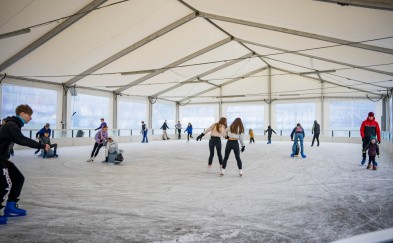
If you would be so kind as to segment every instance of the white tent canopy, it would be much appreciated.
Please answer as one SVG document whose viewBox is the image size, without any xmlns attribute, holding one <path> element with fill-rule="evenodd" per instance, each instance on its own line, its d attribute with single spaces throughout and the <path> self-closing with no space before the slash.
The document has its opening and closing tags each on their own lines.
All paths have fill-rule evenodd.
<svg viewBox="0 0 393 243">
<path fill-rule="evenodd" d="M 126 1 L 114 0 L 77 1 L 43 0 L 36 1 L 24 0 L 17 1 L 3 0 L 1 4 L 0 25 L 0 73 L 11 79 L 50 83 L 71 87 L 94 89 L 125 95 L 158 98 L 177 102 L 199 103 L 304 98 L 333 97 L 380 98 L 393 88 L 393 1 L 352 1 L 346 6 L 334 4 L 330 1 L 287 0 L 269 1 L 235 1 L 219 0 L 211 1 L 183 0 Z M 9 36 L 17 29 L 27 33 L 15 36 Z"/>
</svg>

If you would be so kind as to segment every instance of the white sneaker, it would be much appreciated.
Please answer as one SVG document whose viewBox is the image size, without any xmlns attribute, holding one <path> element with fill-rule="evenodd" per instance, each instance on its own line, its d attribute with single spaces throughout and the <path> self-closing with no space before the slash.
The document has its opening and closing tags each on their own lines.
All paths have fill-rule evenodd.
<svg viewBox="0 0 393 243">
<path fill-rule="evenodd" d="M 242 170 L 239 170 L 239 176 L 242 177 Z"/>
<path fill-rule="evenodd" d="M 93 160 L 92 156 L 91 158 L 86 161 L 88 162 L 92 162 Z"/>
</svg>

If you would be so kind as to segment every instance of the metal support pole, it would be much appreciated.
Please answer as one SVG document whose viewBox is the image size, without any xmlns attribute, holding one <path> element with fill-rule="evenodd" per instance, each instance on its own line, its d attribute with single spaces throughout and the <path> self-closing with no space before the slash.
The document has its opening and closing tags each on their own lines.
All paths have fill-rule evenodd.
<svg viewBox="0 0 393 243">
<path fill-rule="evenodd" d="M 268 117 L 269 115 L 268 121 L 269 119 L 269 125 L 271 125 L 272 121 L 272 104 L 271 106 L 272 100 L 272 82 L 271 69 L 272 71 L 270 64 L 268 67 L 268 82 L 269 98 L 269 102 L 268 106 L 269 112 Z"/>
</svg>

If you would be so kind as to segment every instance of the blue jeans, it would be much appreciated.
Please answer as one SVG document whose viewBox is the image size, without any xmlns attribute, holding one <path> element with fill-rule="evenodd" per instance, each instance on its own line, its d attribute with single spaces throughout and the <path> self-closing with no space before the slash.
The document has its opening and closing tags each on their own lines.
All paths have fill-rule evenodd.
<svg viewBox="0 0 393 243">
<path fill-rule="evenodd" d="M 300 139 L 300 150 L 302 155 L 304 153 L 303 140 L 303 134 L 299 133 L 298 133 L 296 135 L 295 133 L 294 144 L 293 148 L 294 146 L 296 150 L 296 145 Z M 294 155 L 295 154 L 295 150 L 293 150 Z"/>
<path fill-rule="evenodd" d="M 148 142 L 147 134 L 148 132 L 147 131 L 143 131 L 143 138 L 142 142 Z"/>
</svg>

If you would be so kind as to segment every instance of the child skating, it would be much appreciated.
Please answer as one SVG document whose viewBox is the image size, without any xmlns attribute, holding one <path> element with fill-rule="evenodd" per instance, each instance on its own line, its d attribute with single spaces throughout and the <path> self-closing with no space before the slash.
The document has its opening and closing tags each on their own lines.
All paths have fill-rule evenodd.
<svg viewBox="0 0 393 243">
<path fill-rule="evenodd" d="M 272 129 L 270 125 L 269 125 L 267 130 L 265 130 L 265 134 L 267 131 L 268 135 L 268 140 L 267 144 L 271 144 L 271 138 L 273 131 L 276 135 L 276 132 Z"/>
<path fill-rule="evenodd" d="M 373 166 L 372 167 L 373 170 L 377 170 L 377 162 L 375 161 L 375 157 L 378 156 L 379 158 L 379 147 L 377 143 L 376 142 L 376 138 L 377 137 L 374 136 L 370 137 L 370 143 L 366 145 L 363 151 L 363 153 L 366 153 L 368 149 L 369 160 L 368 164 L 367 169 L 370 169 L 371 167 L 371 162 Z"/>
<path fill-rule="evenodd" d="M 300 142 L 301 154 L 302 158 L 306 158 L 306 156 L 304 153 L 303 138 L 304 140 L 305 135 L 304 130 L 300 124 L 301 123 L 297 123 L 297 125 L 293 130 L 290 136 L 291 136 L 291 141 L 294 141 L 292 148 L 292 154 L 289 156 L 293 157 L 295 156 L 296 150 L 296 146 L 299 140 Z"/>
<path fill-rule="evenodd" d="M 255 143 L 254 136 L 254 132 L 250 127 L 249 132 L 250 140 L 249 144 Z"/>
<path fill-rule="evenodd" d="M 192 136 L 192 132 L 193 128 L 191 123 L 188 123 L 188 125 L 184 132 L 184 133 L 187 132 L 187 142 L 189 142 L 189 138 L 193 138 Z"/>
</svg>

